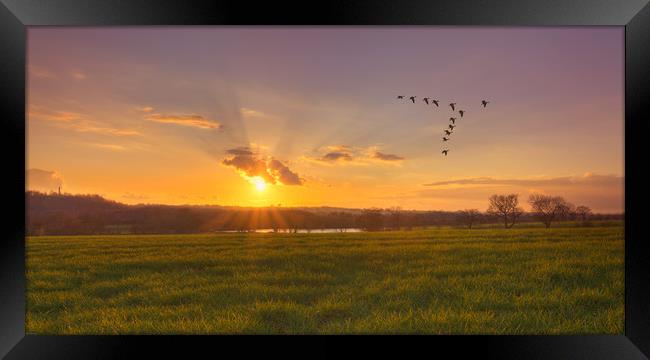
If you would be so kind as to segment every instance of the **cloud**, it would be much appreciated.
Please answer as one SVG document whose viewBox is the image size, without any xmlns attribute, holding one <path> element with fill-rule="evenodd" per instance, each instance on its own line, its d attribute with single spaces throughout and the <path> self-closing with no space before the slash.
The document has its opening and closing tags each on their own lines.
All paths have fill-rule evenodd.
<svg viewBox="0 0 650 360">
<path fill-rule="evenodd" d="M 388 162 L 395 161 L 401 161 L 405 159 L 403 156 L 401 156 L 394 154 L 390 154 L 384 153 L 377 151 L 375 151 L 371 156 L 372 158 L 384 161 L 390 161 Z"/>
<path fill-rule="evenodd" d="M 241 108 L 240 111 L 243 117 L 263 117 L 268 116 L 264 113 L 253 109 L 247 108 Z"/>
<path fill-rule="evenodd" d="M 243 147 L 239 147 L 226 150 L 226 153 L 230 155 L 238 155 L 249 156 L 254 155 L 254 154 L 250 147 L 241 146 Z"/>
<path fill-rule="evenodd" d="M 53 79 L 58 78 L 56 74 L 47 68 L 45 67 L 34 65 L 28 65 L 28 71 L 29 75 L 36 78 L 49 79 Z M 84 80 L 88 77 L 84 72 L 78 71 L 70 71 L 69 76 L 73 79 L 79 81 Z"/>
<path fill-rule="evenodd" d="M 128 150 L 125 146 L 114 144 L 94 143 L 90 143 L 86 144 L 86 145 L 97 148 L 106 150 L 122 152 Z"/>
<path fill-rule="evenodd" d="M 136 136 L 141 134 L 137 130 L 125 128 L 115 128 L 101 122 L 89 120 L 86 115 L 79 113 L 67 111 L 51 110 L 36 106 L 31 106 L 27 114 L 29 120 L 38 120 L 52 122 L 56 124 L 56 126 L 78 132 L 88 132 L 119 136 Z"/>
<path fill-rule="evenodd" d="M 91 122 L 82 121 L 69 127 L 78 132 L 89 132 L 105 134 L 119 136 L 135 136 L 140 135 L 140 132 L 132 129 L 121 129 L 103 126 L 98 126 Z"/>
<path fill-rule="evenodd" d="M 53 191 L 58 191 L 59 186 L 63 186 L 63 180 L 60 174 L 54 171 L 43 170 L 41 169 L 33 168 L 27 170 L 26 173 L 27 188 L 30 190 L 42 191 L 46 192 Z"/>
<path fill-rule="evenodd" d="M 345 145 L 329 145 L 316 150 L 323 154 L 315 157 L 310 157 L 304 156 L 305 159 L 317 162 L 328 163 L 332 164 L 339 162 L 349 162 L 354 161 L 355 151 L 352 147 Z"/>
<path fill-rule="evenodd" d="M 275 122 L 279 121 L 284 122 L 282 118 L 272 114 L 251 108 L 242 107 L 238 110 L 242 120 L 268 122 Z"/>
<path fill-rule="evenodd" d="M 468 178 L 435 182 L 426 184 L 424 186 L 442 187 L 453 186 L 473 186 L 477 185 L 500 186 L 514 185 L 530 187 L 540 187 L 552 185 L 552 186 L 581 184 L 584 185 L 603 185 L 622 184 L 623 177 L 614 175 L 598 175 L 591 173 L 586 173 L 581 176 L 571 176 L 547 178 L 542 177 L 536 178 L 505 178 L 483 177 Z"/>
<path fill-rule="evenodd" d="M 324 154 L 320 159 L 320 160 L 325 161 L 337 161 L 341 160 L 350 161 L 352 160 L 352 155 L 351 153 L 341 152 L 331 152 Z"/>
<path fill-rule="evenodd" d="M 36 78 L 51 79 L 56 78 L 56 74 L 44 67 L 33 65 L 29 65 L 28 68 L 28 74 Z"/>
<path fill-rule="evenodd" d="M 270 184 L 297 185 L 301 185 L 305 182 L 300 178 L 298 174 L 289 169 L 285 164 L 278 160 L 271 157 L 267 158 L 262 158 L 257 156 L 247 147 L 239 147 L 241 148 L 230 149 L 225 152 L 232 156 L 223 160 L 221 164 L 235 168 L 242 176 L 248 180 L 255 177 L 261 177 L 266 182 Z"/>
<path fill-rule="evenodd" d="M 243 155 L 238 155 L 225 159 L 221 162 L 225 165 L 233 167 L 239 171 L 243 175 L 250 178 L 258 176 L 263 178 L 266 182 L 274 184 L 276 181 L 274 177 L 268 172 L 266 161 L 253 156 Z"/>
<path fill-rule="evenodd" d="M 314 157 L 305 156 L 304 158 L 311 161 L 330 164 L 343 164 L 366 165 L 374 162 L 397 163 L 405 159 L 404 157 L 399 155 L 386 153 L 378 151 L 378 146 L 372 146 L 365 148 L 360 148 L 347 145 L 330 145 L 317 150 L 321 155 Z"/>
<path fill-rule="evenodd" d="M 139 110 L 146 113 L 150 113 L 153 112 L 154 108 L 149 106 L 146 106 L 139 108 Z"/>
<path fill-rule="evenodd" d="M 330 146 L 325 146 L 324 149 L 328 151 L 339 152 L 352 152 L 354 151 L 354 147 L 347 145 L 328 145 Z"/>
<path fill-rule="evenodd" d="M 74 71 L 69 74 L 73 77 L 72 78 L 78 81 L 84 80 L 87 78 L 86 74 L 80 71 Z"/>
<path fill-rule="evenodd" d="M 207 119 L 200 115 L 196 114 L 152 114 L 145 116 L 145 119 L 150 121 L 162 123 L 178 125 L 210 130 L 211 129 L 219 129 L 223 126 L 218 122 L 213 120 Z"/>
<path fill-rule="evenodd" d="M 278 160 L 272 159 L 268 164 L 268 169 L 275 177 L 280 183 L 287 185 L 302 185 L 303 181 L 296 173 L 291 171 L 288 167 Z"/>
<path fill-rule="evenodd" d="M 72 112 L 66 111 L 50 110 L 46 109 L 36 106 L 31 106 L 27 114 L 28 118 L 32 118 L 42 120 L 57 122 L 71 122 L 83 119 L 83 114 Z"/>
</svg>

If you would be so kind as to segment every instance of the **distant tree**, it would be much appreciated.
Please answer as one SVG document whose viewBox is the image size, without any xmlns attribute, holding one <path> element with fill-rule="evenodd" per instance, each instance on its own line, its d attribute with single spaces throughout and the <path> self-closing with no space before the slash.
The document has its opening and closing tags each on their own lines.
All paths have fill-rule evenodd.
<svg viewBox="0 0 650 360">
<path fill-rule="evenodd" d="M 481 215 L 480 211 L 476 209 L 466 209 L 458 212 L 458 218 L 460 222 L 464 225 L 468 227 L 468 229 L 472 229 L 473 224 L 477 221 L 478 221 Z"/>
<path fill-rule="evenodd" d="M 498 195 L 494 194 L 489 199 L 489 206 L 487 210 L 488 214 L 499 217 L 503 219 L 505 228 L 511 228 L 516 222 L 523 212 L 523 208 L 519 207 L 518 194 Z"/>
<path fill-rule="evenodd" d="M 565 220 L 575 220 L 576 213 L 575 212 L 576 207 L 573 203 L 566 201 L 565 200 L 564 206 L 560 207 L 560 210 L 558 219 Z"/>
<path fill-rule="evenodd" d="M 575 212 L 576 215 L 583 225 L 587 223 L 587 221 L 591 215 L 592 213 L 591 209 L 589 207 L 582 205 L 576 207 Z"/>
<path fill-rule="evenodd" d="M 552 222 L 558 220 L 563 219 L 569 216 L 574 208 L 573 204 L 569 203 L 563 197 L 538 194 L 531 194 L 528 201 L 531 206 L 533 212 L 538 219 L 544 224 L 546 228 L 550 228 Z"/>
<path fill-rule="evenodd" d="M 389 229 L 398 230 L 402 227 L 402 219 L 403 221 L 402 211 L 401 207 L 394 207 L 386 209 L 387 214 L 386 225 Z"/>
<path fill-rule="evenodd" d="M 327 228 L 336 229 L 340 232 L 346 232 L 348 228 L 352 227 L 353 222 L 353 218 L 348 214 L 344 212 L 330 212 L 327 216 L 325 223 L 320 227 Z"/>
<path fill-rule="evenodd" d="M 404 228 L 405 230 L 410 231 L 411 231 L 416 224 L 417 219 L 416 218 L 416 214 L 411 211 L 404 211 L 401 213 L 400 220 L 401 224 Z"/>
<path fill-rule="evenodd" d="M 307 214 L 305 211 L 295 210 L 290 209 L 288 210 L 283 210 L 283 218 L 286 224 L 286 227 L 289 233 L 297 233 L 299 229 L 307 228 Z"/>
<path fill-rule="evenodd" d="M 318 228 L 319 224 L 317 217 L 314 213 L 305 212 L 304 215 L 304 223 L 303 225 L 306 230 L 307 233 L 311 233 L 311 231 L 317 228 Z"/>
<path fill-rule="evenodd" d="M 370 209 L 364 209 L 361 215 L 357 219 L 358 226 L 362 229 L 368 231 L 375 231 L 383 229 L 383 220 L 382 209 L 372 208 Z"/>
</svg>

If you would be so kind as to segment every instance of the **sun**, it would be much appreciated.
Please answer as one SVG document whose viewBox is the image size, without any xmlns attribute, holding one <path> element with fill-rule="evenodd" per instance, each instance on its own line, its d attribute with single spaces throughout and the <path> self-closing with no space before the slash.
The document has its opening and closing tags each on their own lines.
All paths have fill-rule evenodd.
<svg viewBox="0 0 650 360">
<path fill-rule="evenodd" d="M 265 190 L 266 188 L 266 183 L 263 178 L 259 177 L 255 177 L 251 178 L 251 180 L 252 183 L 255 187 L 257 191 L 261 192 Z"/>
</svg>

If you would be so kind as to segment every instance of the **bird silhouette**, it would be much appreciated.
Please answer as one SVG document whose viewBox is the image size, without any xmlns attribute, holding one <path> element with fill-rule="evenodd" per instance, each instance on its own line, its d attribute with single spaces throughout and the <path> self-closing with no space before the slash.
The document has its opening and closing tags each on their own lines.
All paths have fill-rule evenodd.
<svg viewBox="0 0 650 360">
<path fill-rule="evenodd" d="M 428 106 L 429 104 L 429 98 L 428 97 L 424 97 L 423 100 Z"/>
<path fill-rule="evenodd" d="M 465 112 L 464 110 L 459 110 L 459 113 L 461 117 L 462 118 Z"/>
<path fill-rule="evenodd" d="M 442 149 L 442 152 L 446 157 L 449 150 L 448 149 L 444 149 L 443 151 Z"/>
<path fill-rule="evenodd" d="M 444 130 L 445 134 L 449 136 L 449 134 L 450 136 L 452 132 L 448 130 Z"/>
<path fill-rule="evenodd" d="M 399 95 L 398 97 L 397 95 L 397 99 L 404 99 L 404 96 L 403 95 Z"/>
<path fill-rule="evenodd" d="M 453 130 L 455 127 L 455 125 L 449 124 L 449 129 L 453 131 Z"/>
<path fill-rule="evenodd" d="M 451 117 L 449 118 L 450 122 L 451 122 L 455 124 L 456 118 L 455 117 Z"/>
<path fill-rule="evenodd" d="M 449 140 L 449 138 L 448 137 L 444 137 L 441 139 L 445 142 Z"/>
<path fill-rule="evenodd" d="M 449 105 L 452 109 L 452 111 L 455 111 L 455 107 L 456 103 L 450 103 Z"/>
<path fill-rule="evenodd" d="M 412 96 L 408 98 L 413 102 L 414 104 L 415 102 L 415 100 L 416 96 Z"/>
<path fill-rule="evenodd" d="M 490 101 L 482 100 L 481 103 L 485 109 L 486 106 L 489 102 Z"/>
<path fill-rule="evenodd" d="M 436 106 L 437 108 L 439 105 L 439 100 L 432 100 L 432 101 Z"/>
</svg>

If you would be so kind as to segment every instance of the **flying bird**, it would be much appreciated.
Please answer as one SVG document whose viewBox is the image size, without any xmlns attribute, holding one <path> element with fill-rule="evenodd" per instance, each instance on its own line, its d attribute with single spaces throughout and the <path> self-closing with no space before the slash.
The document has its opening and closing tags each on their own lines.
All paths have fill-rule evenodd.
<svg viewBox="0 0 650 360">
<path fill-rule="evenodd" d="M 451 121 L 454 125 L 455 124 L 456 118 L 454 117 L 450 117 L 449 121 L 450 119 L 450 123 Z"/>
<path fill-rule="evenodd" d="M 436 106 L 437 108 L 439 105 L 439 100 L 432 100 L 432 101 Z"/>
<path fill-rule="evenodd" d="M 455 125 L 449 124 L 449 129 L 453 131 L 453 130 L 455 127 Z"/>
<path fill-rule="evenodd" d="M 459 113 L 461 117 L 462 118 L 465 112 L 464 110 L 459 110 Z"/>
<path fill-rule="evenodd" d="M 415 102 L 415 100 L 416 96 L 412 96 L 408 98 L 413 102 L 414 104 Z"/>
<path fill-rule="evenodd" d="M 452 111 L 455 111 L 455 107 L 456 103 L 450 103 L 449 105 L 452 109 Z"/>
<path fill-rule="evenodd" d="M 444 149 L 443 151 L 442 149 L 442 152 L 446 157 L 449 150 L 448 149 Z"/>
<path fill-rule="evenodd" d="M 444 137 L 441 139 L 445 142 L 449 140 L 451 138 L 445 137 Z"/>
<path fill-rule="evenodd" d="M 423 100 L 428 106 L 429 104 L 429 98 L 428 97 L 424 97 Z"/>
<path fill-rule="evenodd" d="M 486 106 L 489 102 L 490 101 L 482 100 L 481 103 L 485 109 Z"/>
<path fill-rule="evenodd" d="M 444 131 L 447 136 L 451 135 L 452 132 L 448 130 L 444 130 Z"/>
<path fill-rule="evenodd" d="M 399 95 L 398 97 L 397 95 L 397 99 L 404 99 L 404 96 L 403 95 Z"/>
</svg>

